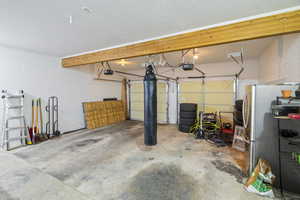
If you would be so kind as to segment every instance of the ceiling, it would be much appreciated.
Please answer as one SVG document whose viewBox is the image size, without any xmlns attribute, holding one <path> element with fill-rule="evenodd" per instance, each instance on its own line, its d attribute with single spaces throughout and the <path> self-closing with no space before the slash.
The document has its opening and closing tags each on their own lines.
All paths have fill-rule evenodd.
<svg viewBox="0 0 300 200">
<path fill-rule="evenodd" d="M 258 58 L 267 47 L 275 40 L 281 36 L 277 36 L 275 37 L 271 37 L 253 40 L 231 43 L 195 49 L 195 54 L 192 49 L 186 54 L 185 58 L 185 62 L 193 63 L 193 55 L 197 55 L 196 64 L 202 64 L 222 62 L 227 62 L 232 60 L 227 55 L 234 52 L 239 52 L 243 51 L 244 59 L 253 59 Z M 149 57 L 142 56 L 144 57 L 139 57 L 128 59 L 127 58 L 122 66 L 122 62 L 120 60 L 111 62 L 110 64 L 113 69 L 122 70 L 122 71 L 127 70 L 133 70 L 144 69 L 145 63 L 149 61 Z M 168 63 L 173 66 L 178 66 L 182 61 L 181 57 L 182 53 L 180 50 L 176 52 L 165 53 L 164 55 Z M 160 55 L 151 56 L 151 60 L 154 64 L 158 65 L 160 59 Z"/>
<path fill-rule="evenodd" d="M 269 0 L 265 1 L 259 0 L 213 0 L 207 1 L 191 0 L 187 1 L 179 0 L 153 0 L 149 1 L 133 0 L 116 0 L 112 1 L 104 0 L 99 1 L 91 0 L 51 0 L 46 1 L 36 0 L 16 1 L 18 0 L 1 0 L 0 13 L 0 45 L 20 48 L 50 55 L 61 56 L 61 57 L 93 50 L 100 49 L 174 33 L 249 16 L 300 5 L 300 0 Z M 72 22 L 70 25 L 70 16 L 72 16 Z"/>
</svg>

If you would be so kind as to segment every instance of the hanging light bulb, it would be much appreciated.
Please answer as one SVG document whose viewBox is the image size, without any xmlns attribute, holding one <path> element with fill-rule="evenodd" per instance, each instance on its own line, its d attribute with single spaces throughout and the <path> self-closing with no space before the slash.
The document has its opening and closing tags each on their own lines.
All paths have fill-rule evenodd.
<svg viewBox="0 0 300 200">
<path fill-rule="evenodd" d="M 122 60 L 115 62 L 118 64 L 122 66 L 124 66 L 128 64 L 130 64 L 130 62 L 124 59 L 120 59 Z"/>
<path fill-rule="evenodd" d="M 196 60 L 198 59 L 198 55 L 196 53 L 196 49 L 193 49 L 193 59 Z"/>
<path fill-rule="evenodd" d="M 71 14 L 69 17 L 69 24 L 72 24 L 73 22 L 73 16 Z"/>
<path fill-rule="evenodd" d="M 158 65 L 163 66 L 165 66 L 167 62 L 165 57 L 164 54 L 161 54 L 160 57 L 160 61 L 159 59 Z"/>
<path fill-rule="evenodd" d="M 85 12 L 89 14 L 93 13 L 92 12 L 92 11 L 89 7 L 85 6 L 82 6 L 81 9 Z"/>
<path fill-rule="evenodd" d="M 122 65 L 120 66 L 125 66 L 126 61 L 123 59 L 122 59 L 120 63 Z"/>
</svg>

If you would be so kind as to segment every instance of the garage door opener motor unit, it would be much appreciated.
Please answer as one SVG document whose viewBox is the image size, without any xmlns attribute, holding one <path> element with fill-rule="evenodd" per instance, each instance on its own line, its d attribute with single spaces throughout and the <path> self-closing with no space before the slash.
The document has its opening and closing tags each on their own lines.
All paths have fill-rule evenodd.
<svg viewBox="0 0 300 200">
<path fill-rule="evenodd" d="M 181 67 L 184 71 L 188 71 L 193 70 L 194 66 L 193 64 L 187 64 L 183 63 L 181 66 Z"/>
<path fill-rule="evenodd" d="M 104 75 L 113 75 L 114 73 L 114 72 L 111 68 L 108 62 L 105 62 L 107 66 L 106 70 L 105 67 L 103 63 L 104 62 L 101 63 L 103 67 L 105 70 L 104 71 Z"/>
</svg>

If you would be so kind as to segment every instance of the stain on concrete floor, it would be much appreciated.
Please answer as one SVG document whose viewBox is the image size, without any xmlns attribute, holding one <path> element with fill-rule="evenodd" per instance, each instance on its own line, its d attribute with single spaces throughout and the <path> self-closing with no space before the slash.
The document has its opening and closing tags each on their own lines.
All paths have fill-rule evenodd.
<svg viewBox="0 0 300 200">
<path fill-rule="evenodd" d="M 3 200 L 20 200 L 17 198 L 15 198 L 10 195 L 10 193 L 9 193 L 0 187 L 0 199 Z"/>
<path fill-rule="evenodd" d="M 93 144 L 93 143 L 97 143 L 99 141 L 103 140 L 103 138 L 98 138 L 96 139 L 88 139 L 75 143 L 76 146 L 80 147 Z"/>
<path fill-rule="evenodd" d="M 214 160 L 216 161 L 212 161 L 212 164 L 219 170 L 227 173 L 235 177 L 236 181 L 239 183 L 243 183 L 243 179 L 246 178 L 246 177 L 242 171 L 231 163 L 232 162 L 225 162 L 221 160 Z"/>
<path fill-rule="evenodd" d="M 126 200 L 200 200 L 197 192 L 198 185 L 196 180 L 192 177 L 184 173 L 181 168 L 173 164 L 168 164 L 168 165 L 161 163 L 157 163 L 151 165 L 145 169 L 139 172 L 136 176 L 132 178 L 131 182 L 128 187 L 126 192 L 122 195 L 121 199 Z"/>
</svg>

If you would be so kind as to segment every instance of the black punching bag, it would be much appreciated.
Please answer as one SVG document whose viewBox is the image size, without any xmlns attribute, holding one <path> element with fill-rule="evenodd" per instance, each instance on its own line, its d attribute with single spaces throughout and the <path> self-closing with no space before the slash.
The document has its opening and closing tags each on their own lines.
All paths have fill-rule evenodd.
<svg viewBox="0 0 300 200">
<path fill-rule="evenodd" d="M 146 73 L 144 79 L 144 144 L 147 145 L 156 145 L 157 143 L 157 87 L 156 83 L 157 81 L 153 70 L 153 66 L 149 65 L 146 69 Z"/>
</svg>

